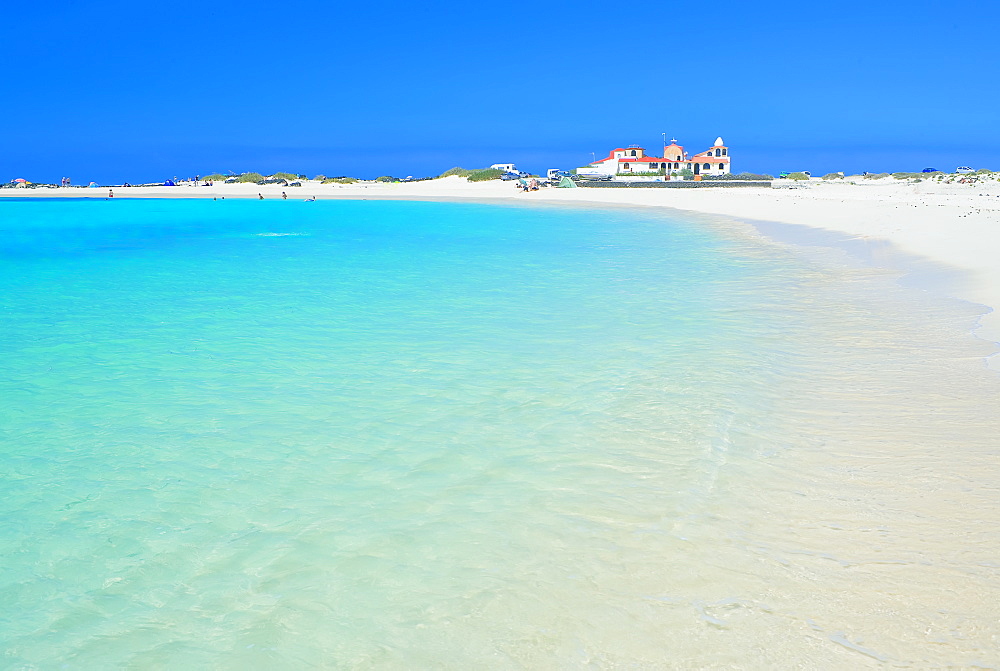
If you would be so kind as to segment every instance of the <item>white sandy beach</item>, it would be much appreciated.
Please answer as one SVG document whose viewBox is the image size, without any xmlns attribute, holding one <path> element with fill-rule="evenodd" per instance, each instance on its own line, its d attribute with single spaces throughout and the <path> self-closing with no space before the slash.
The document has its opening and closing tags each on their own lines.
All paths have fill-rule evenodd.
<svg viewBox="0 0 1000 671">
<path fill-rule="evenodd" d="M 510 182 L 497 181 L 470 183 L 458 176 L 435 180 L 406 183 L 321 184 L 307 180 L 302 187 L 218 183 L 212 186 L 136 187 L 115 189 L 115 197 L 192 198 L 280 198 L 284 191 L 290 200 L 341 198 L 442 199 L 496 199 L 581 204 L 590 203 L 666 207 L 759 222 L 775 222 L 805 226 L 841 234 L 844 243 L 857 242 L 853 247 L 883 265 L 909 270 L 918 268 L 924 277 L 920 283 L 965 300 L 994 308 L 992 312 L 983 316 L 977 336 L 1000 342 L 1000 250 L 1000 182 L 991 179 L 972 184 L 902 181 L 889 178 L 874 180 L 855 178 L 826 182 L 818 179 L 790 188 L 717 188 L 695 189 L 591 188 L 562 189 L 548 188 L 524 194 Z M 108 189 L 66 188 L 0 189 L 0 196 L 25 197 L 108 197 Z"/>
</svg>

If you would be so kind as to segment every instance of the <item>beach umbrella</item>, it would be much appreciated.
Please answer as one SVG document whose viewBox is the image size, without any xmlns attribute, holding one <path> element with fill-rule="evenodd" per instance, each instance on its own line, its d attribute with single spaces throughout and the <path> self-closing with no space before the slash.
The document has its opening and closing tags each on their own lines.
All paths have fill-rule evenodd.
<svg viewBox="0 0 1000 671">
<path fill-rule="evenodd" d="M 18 179 L 14 179 L 13 182 L 24 183 L 28 182 L 27 181 L 26 179 L 20 178 L 16 178 Z"/>
</svg>

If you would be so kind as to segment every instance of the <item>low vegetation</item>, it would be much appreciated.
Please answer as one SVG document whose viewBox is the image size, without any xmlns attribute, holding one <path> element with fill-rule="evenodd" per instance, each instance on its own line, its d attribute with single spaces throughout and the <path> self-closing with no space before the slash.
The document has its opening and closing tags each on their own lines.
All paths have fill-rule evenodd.
<svg viewBox="0 0 1000 671">
<path fill-rule="evenodd" d="M 319 181 L 321 177 L 321 184 L 329 184 L 333 183 L 340 184 L 353 184 L 358 182 L 359 180 L 355 178 L 351 177 L 333 177 L 329 178 L 319 175 L 315 178 Z"/>
<path fill-rule="evenodd" d="M 201 179 L 204 181 L 212 181 L 210 182 L 219 181 L 224 181 L 227 177 L 221 174 L 217 173 L 213 173 L 213 174 L 206 176 Z"/>
<path fill-rule="evenodd" d="M 822 177 L 823 180 L 828 180 L 843 179 L 845 175 L 841 172 L 832 172 L 824 175 Z"/>
<path fill-rule="evenodd" d="M 240 183 L 256 183 L 265 179 L 265 178 L 262 174 L 255 172 L 251 172 L 247 173 L 244 173 L 236 177 L 236 181 Z"/>
<path fill-rule="evenodd" d="M 476 182 L 500 179 L 504 173 L 498 169 L 486 169 L 473 172 L 466 177 L 469 182 Z"/>
<path fill-rule="evenodd" d="M 808 175 L 803 172 L 793 172 L 787 175 L 787 179 L 799 181 L 808 180 L 810 179 L 809 175 Z"/>
<path fill-rule="evenodd" d="M 452 176 L 467 177 L 481 170 L 472 170 L 466 169 L 456 166 L 440 174 L 438 177 L 441 178 Z"/>
<path fill-rule="evenodd" d="M 770 174 L 759 174 L 747 172 L 742 172 L 737 174 L 717 175 L 703 175 L 703 180 L 712 181 L 770 181 L 774 179 Z"/>
</svg>

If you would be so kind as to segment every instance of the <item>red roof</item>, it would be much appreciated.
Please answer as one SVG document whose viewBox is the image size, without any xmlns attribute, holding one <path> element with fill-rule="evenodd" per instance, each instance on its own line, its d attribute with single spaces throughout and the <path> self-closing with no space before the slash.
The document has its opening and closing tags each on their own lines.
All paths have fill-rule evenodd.
<svg viewBox="0 0 1000 671">
<path fill-rule="evenodd" d="M 678 160 L 672 159 L 666 159 L 659 157 L 624 157 L 615 160 L 621 162 L 659 162 L 678 163 L 695 162 L 724 163 L 729 161 L 729 157 L 709 157 L 691 157 L 687 159 Z M 601 162 L 609 159 L 605 159 L 597 162 Z"/>
<path fill-rule="evenodd" d="M 600 164 L 608 161 L 631 162 L 668 162 L 672 163 L 689 162 L 698 162 L 721 163 L 730 161 L 728 156 L 721 157 L 696 155 L 681 159 L 676 159 L 651 156 L 625 156 L 618 158 L 614 157 L 615 152 L 624 152 L 633 150 L 640 151 L 642 148 L 634 147 L 628 148 L 616 148 L 610 151 L 608 157 L 594 161 L 590 165 Z M 669 149 L 673 147 L 683 150 L 682 146 L 674 144 L 664 148 Z M 714 151 L 714 148 L 706 151 Z"/>
<path fill-rule="evenodd" d="M 644 148 L 632 146 L 634 147 L 622 148 L 616 148 L 610 151 L 608 157 L 594 161 L 590 164 L 601 163 L 609 160 L 637 160 L 642 161 L 647 159 L 652 160 L 664 160 L 658 157 L 642 156 L 631 157 L 633 156 L 624 156 L 619 159 L 615 159 L 614 152 L 629 152 L 634 150 L 638 152 L 644 151 Z"/>
</svg>

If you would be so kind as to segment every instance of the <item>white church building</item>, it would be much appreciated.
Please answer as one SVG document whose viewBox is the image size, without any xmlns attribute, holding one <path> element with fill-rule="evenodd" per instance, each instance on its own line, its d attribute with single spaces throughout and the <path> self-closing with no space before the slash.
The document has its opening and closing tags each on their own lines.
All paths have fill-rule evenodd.
<svg viewBox="0 0 1000 671">
<path fill-rule="evenodd" d="M 580 174 L 596 174 L 614 176 L 627 176 L 631 174 L 656 173 L 669 175 L 682 170 L 689 170 L 696 175 L 722 175 L 731 173 L 730 155 L 720 136 L 711 148 L 690 156 L 674 139 L 664 149 L 662 157 L 646 155 L 644 148 L 634 145 L 624 148 L 613 149 L 607 158 L 590 163 L 590 169 L 579 169 Z"/>
</svg>

